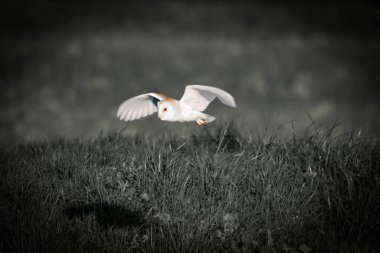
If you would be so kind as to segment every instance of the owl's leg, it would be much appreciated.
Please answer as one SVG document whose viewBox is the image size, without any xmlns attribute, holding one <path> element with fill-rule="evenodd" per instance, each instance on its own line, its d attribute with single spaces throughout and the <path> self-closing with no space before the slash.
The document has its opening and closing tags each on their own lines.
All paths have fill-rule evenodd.
<svg viewBox="0 0 380 253">
<path fill-rule="evenodd" d="M 213 116 L 202 113 L 201 112 L 200 118 L 196 119 L 197 124 L 201 126 L 206 126 L 211 122 L 216 119 L 215 118 L 214 116 Z"/>
<path fill-rule="evenodd" d="M 197 119 L 196 122 L 199 126 L 207 126 L 208 125 L 208 121 L 207 121 L 203 119 Z"/>
</svg>

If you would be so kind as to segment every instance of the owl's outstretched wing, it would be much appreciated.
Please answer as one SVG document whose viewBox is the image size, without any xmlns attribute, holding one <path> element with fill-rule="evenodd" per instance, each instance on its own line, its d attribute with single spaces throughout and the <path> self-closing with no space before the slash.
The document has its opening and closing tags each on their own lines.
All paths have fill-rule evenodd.
<svg viewBox="0 0 380 253">
<path fill-rule="evenodd" d="M 206 109 L 209 104 L 217 97 L 221 102 L 228 106 L 237 107 L 233 97 L 225 91 L 215 87 L 210 86 L 196 85 L 187 85 L 182 98 L 180 99 L 180 103 L 188 105 L 193 109 L 200 112 Z"/>
<path fill-rule="evenodd" d="M 158 111 L 157 103 L 163 99 L 163 95 L 155 93 L 146 93 L 148 94 L 143 94 L 129 99 L 122 103 L 119 107 L 117 113 L 117 117 L 122 120 L 127 121 L 131 121 L 145 117 L 150 115 Z"/>
</svg>

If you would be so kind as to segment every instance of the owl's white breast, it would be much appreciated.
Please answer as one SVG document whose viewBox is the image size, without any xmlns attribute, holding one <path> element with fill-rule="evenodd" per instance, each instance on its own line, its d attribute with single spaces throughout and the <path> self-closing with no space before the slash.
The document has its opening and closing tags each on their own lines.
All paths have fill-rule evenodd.
<svg viewBox="0 0 380 253">
<path fill-rule="evenodd" d="M 188 105 L 184 104 L 180 102 L 179 101 L 179 105 L 181 113 L 181 121 L 192 121 L 196 120 L 199 116 L 200 113 L 194 110 Z"/>
</svg>

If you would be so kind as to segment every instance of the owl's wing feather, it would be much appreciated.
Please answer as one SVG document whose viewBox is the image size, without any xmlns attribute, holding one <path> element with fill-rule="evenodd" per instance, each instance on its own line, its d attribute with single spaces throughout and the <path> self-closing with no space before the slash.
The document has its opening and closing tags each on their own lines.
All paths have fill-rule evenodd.
<svg viewBox="0 0 380 253">
<path fill-rule="evenodd" d="M 181 103 L 189 106 L 193 109 L 197 111 L 204 111 L 211 102 L 216 98 L 217 98 L 223 103 L 228 106 L 237 107 L 234 98 L 230 94 L 225 91 L 215 87 L 210 86 L 198 85 L 187 85 L 184 93 L 180 101 Z"/>
<path fill-rule="evenodd" d="M 117 113 L 117 117 L 122 120 L 126 121 L 130 121 L 142 118 L 150 115 L 158 111 L 157 105 L 158 101 L 162 100 L 163 98 L 161 94 L 153 93 L 147 93 L 129 99 L 123 102 L 119 107 Z"/>
</svg>

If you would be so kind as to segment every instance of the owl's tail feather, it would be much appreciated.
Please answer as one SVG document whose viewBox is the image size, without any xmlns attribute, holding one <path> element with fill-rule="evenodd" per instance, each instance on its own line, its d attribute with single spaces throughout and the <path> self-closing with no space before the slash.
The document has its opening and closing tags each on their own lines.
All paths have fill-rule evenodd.
<svg viewBox="0 0 380 253">
<path fill-rule="evenodd" d="M 205 120 L 209 123 L 210 123 L 215 120 L 215 117 L 210 115 L 204 114 L 202 115 L 205 116 Z"/>
<path fill-rule="evenodd" d="M 213 116 L 202 113 L 200 116 L 202 116 L 196 120 L 197 124 L 201 126 L 205 126 L 209 124 L 211 122 L 215 120 L 215 117 Z"/>
</svg>

